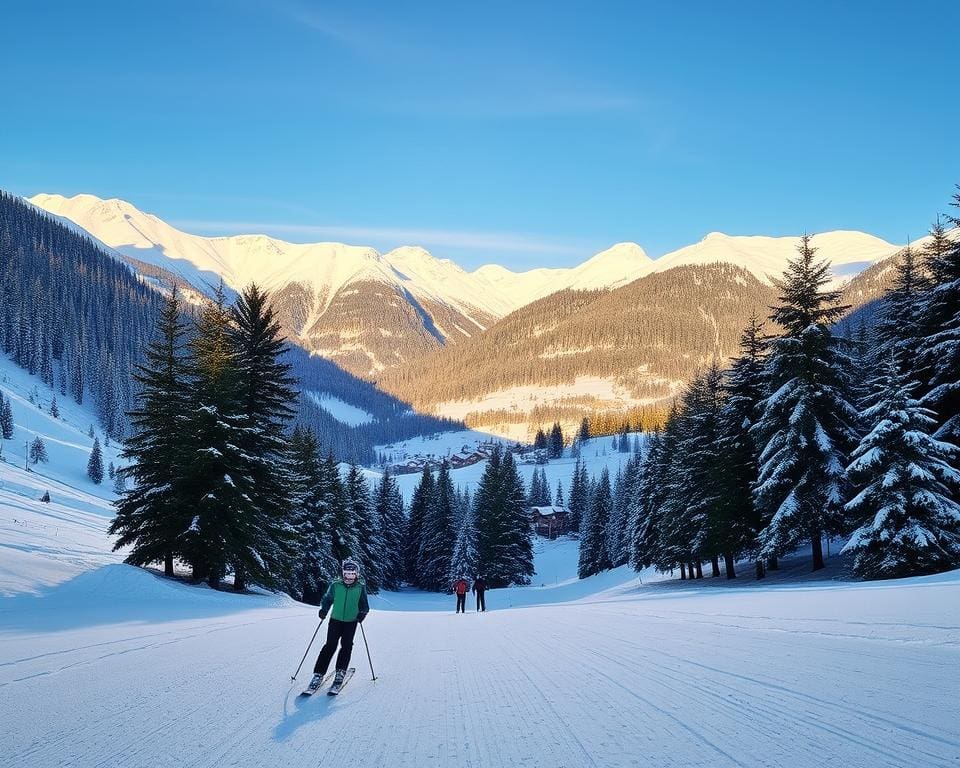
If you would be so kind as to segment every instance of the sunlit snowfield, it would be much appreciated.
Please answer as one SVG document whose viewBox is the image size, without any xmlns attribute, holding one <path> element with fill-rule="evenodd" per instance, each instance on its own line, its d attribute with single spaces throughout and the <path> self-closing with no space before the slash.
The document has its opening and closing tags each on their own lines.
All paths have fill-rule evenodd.
<svg viewBox="0 0 960 768">
<path fill-rule="evenodd" d="M 571 580 L 576 544 L 559 542 L 539 546 L 538 567 L 553 586 L 490 591 L 487 614 L 454 615 L 452 597 L 393 592 L 376 599 L 365 627 L 378 680 L 373 683 L 360 635 L 352 662 L 358 673 L 340 697 L 297 698 L 309 671 L 294 684 L 289 681 L 317 624 L 315 609 L 275 596 L 237 596 L 174 583 L 122 564 L 100 565 L 52 588 L 0 600 L 0 765 L 20 766 L 486 766 L 731 766 L 956 766 L 960 750 L 956 693 L 960 686 L 960 574 L 883 583 L 771 581 L 770 585 L 667 582 L 643 585 L 625 568 L 582 582 Z M 89 547 L 91 530 L 84 519 L 78 544 Z M 61 528 L 62 555 L 74 534 Z M 37 568 L 51 557 L 35 552 Z"/>
</svg>

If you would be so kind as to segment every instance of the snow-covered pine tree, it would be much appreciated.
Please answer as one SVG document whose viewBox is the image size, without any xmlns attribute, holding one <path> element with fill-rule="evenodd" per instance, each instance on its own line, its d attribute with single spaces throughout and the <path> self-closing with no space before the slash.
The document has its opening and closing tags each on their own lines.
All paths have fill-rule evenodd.
<svg viewBox="0 0 960 768">
<path fill-rule="evenodd" d="M 555 494 L 554 495 L 554 506 L 559 507 L 564 507 L 564 496 L 563 492 L 562 481 L 558 480 Z"/>
<path fill-rule="evenodd" d="M 182 439 L 188 403 L 188 370 L 185 360 L 185 343 L 186 327 L 182 321 L 179 296 L 175 286 L 162 307 L 156 329 L 156 336 L 146 348 L 143 363 L 135 369 L 134 378 L 138 386 L 136 406 L 130 415 L 132 430 L 120 455 L 131 462 L 123 471 L 134 483 L 115 503 L 117 513 L 110 525 L 110 533 L 118 537 L 113 549 L 131 547 L 125 562 L 140 566 L 163 561 L 166 576 L 174 575 L 174 560 L 182 551 L 182 538 L 190 526 L 192 513 L 181 492 L 184 474 Z"/>
<path fill-rule="evenodd" d="M 581 579 L 609 569 L 611 565 L 606 543 L 607 528 L 612 511 L 612 495 L 608 468 L 604 467 L 600 477 L 593 485 L 590 501 L 590 510 L 585 520 L 585 527 L 581 530 L 578 569 L 578 575 Z"/>
<path fill-rule="evenodd" d="M 256 568 L 257 581 L 272 584 L 267 562 L 257 562 L 252 539 L 256 517 L 250 514 L 250 500 L 254 491 L 248 458 L 241 447 L 246 439 L 246 419 L 242 412 L 237 367 L 237 351 L 231 340 L 231 317 L 221 283 L 213 300 L 206 301 L 200 311 L 189 346 L 192 371 L 191 405 L 186 414 L 186 422 L 182 431 L 184 466 L 184 490 L 191 502 L 194 518 L 184 541 L 184 559 L 192 565 L 195 579 L 205 579 L 211 587 L 217 588 L 230 566 L 240 563 Z"/>
<path fill-rule="evenodd" d="M 518 584 L 529 584 L 534 573 L 532 533 L 526 500 L 524 482 L 518 470 L 513 453 L 506 453 L 501 464 L 502 479 L 501 483 L 507 528 L 507 541 L 509 545 L 509 583 Z M 549 489 L 544 472 L 542 478 L 549 505 Z"/>
<path fill-rule="evenodd" d="M 406 520 L 402 496 L 395 480 L 387 468 L 383 474 L 374 491 L 376 513 L 380 522 L 384 545 L 384 564 L 382 576 L 382 584 L 385 589 L 395 591 L 399 589 L 405 579 L 405 568 Z"/>
<path fill-rule="evenodd" d="M 761 402 L 761 416 L 752 433 L 761 449 L 759 457 L 760 473 L 753 497 L 767 524 L 760 535 L 764 556 L 777 556 L 788 551 L 805 539 L 811 543 L 813 570 L 824 567 L 821 536 L 842 533 L 846 461 L 856 440 L 857 410 L 849 403 L 849 363 L 830 327 L 847 309 L 838 304 L 840 292 L 823 289 L 830 280 L 828 263 L 815 260 L 815 250 L 805 235 L 779 286 L 782 293 L 771 319 L 785 330 L 782 336 L 772 340 L 768 360 L 771 394 Z"/>
<path fill-rule="evenodd" d="M 762 526 L 752 495 L 753 484 L 758 475 L 757 449 L 750 431 L 758 415 L 758 406 L 767 391 L 768 379 L 764 362 L 765 346 L 762 324 L 755 313 L 740 337 L 740 355 L 733 360 L 723 382 L 725 397 L 720 416 L 718 452 L 722 466 L 719 514 L 725 519 L 723 534 L 717 544 L 724 559 L 727 578 L 735 578 L 735 561 L 741 555 L 756 550 L 756 538 Z"/>
<path fill-rule="evenodd" d="M 52 418 L 56 419 L 60 419 L 60 413 L 56 398 L 57 397 L 53 396 L 51 401 L 50 408 L 50 414 Z"/>
<path fill-rule="evenodd" d="M 661 571 L 686 563 L 699 563 L 709 555 L 708 542 L 711 515 L 718 500 L 718 490 L 714 483 L 713 461 L 715 449 L 718 382 L 714 368 L 697 374 L 687 387 L 677 408 L 672 413 L 664 432 L 672 437 L 673 450 L 667 458 L 668 467 L 665 473 L 665 483 L 669 491 L 663 501 L 663 509 L 659 520 L 656 565 Z"/>
<path fill-rule="evenodd" d="M 0 436 L 7 441 L 13 438 L 14 430 L 14 422 L 11 402 L 9 398 L 0 393 Z"/>
<path fill-rule="evenodd" d="M 437 477 L 433 495 L 422 522 L 417 567 L 418 581 L 422 588 L 432 591 L 449 591 L 450 587 L 449 577 L 451 560 L 457 532 L 455 528 L 456 495 L 450 475 L 450 469 L 447 461 L 443 460 Z"/>
<path fill-rule="evenodd" d="M 338 575 L 343 561 L 349 557 L 357 558 L 360 550 L 356 522 L 351 512 L 346 486 L 340 474 L 338 464 L 332 453 L 328 452 L 323 464 L 324 480 L 332 513 L 332 553 L 338 564 L 337 571 Z"/>
<path fill-rule="evenodd" d="M 320 455 L 318 442 L 312 429 L 298 427 L 294 429 L 289 444 L 293 510 L 293 523 L 297 533 L 298 556 L 288 580 L 290 593 L 300 596 L 304 602 L 318 604 L 328 584 L 339 574 L 339 563 L 333 553 L 334 495 L 330 479 Z"/>
<path fill-rule="evenodd" d="M 497 445 L 488 461 L 474 496 L 474 523 L 476 530 L 477 567 L 485 576 L 490 587 L 502 587 L 514 583 L 528 583 L 533 573 L 532 547 L 530 526 L 526 511 L 526 493 L 511 453 L 505 453 Z"/>
<path fill-rule="evenodd" d="M 913 362 L 922 339 L 920 311 L 922 297 L 929 287 L 929 281 L 911 247 L 907 246 L 895 259 L 895 278 L 883 297 L 879 319 L 876 325 L 874 348 L 879 348 L 882 359 L 888 357 L 888 352 L 892 351 L 901 371 L 914 370 Z"/>
<path fill-rule="evenodd" d="M 612 568 L 622 564 L 625 560 L 618 562 L 621 556 L 623 547 L 623 537 L 625 529 L 626 508 L 625 474 L 623 465 L 619 467 L 612 483 L 612 497 L 611 514 L 606 533 L 606 547 Z"/>
<path fill-rule="evenodd" d="M 529 506 L 550 506 L 552 502 L 549 486 L 544 467 L 536 467 L 533 472 L 529 494 Z"/>
<path fill-rule="evenodd" d="M 893 348 L 882 376 L 876 384 L 875 401 L 863 414 L 871 428 L 854 452 L 848 473 L 860 491 L 846 506 L 846 510 L 860 525 L 842 551 L 855 553 L 854 571 L 863 578 L 889 578 L 934 573 L 960 567 L 960 505 L 951 496 L 951 488 L 960 488 L 960 474 L 952 463 L 960 454 L 958 446 L 932 438 L 930 432 L 936 425 L 931 412 L 910 395 L 914 386 L 898 368 L 897 355 Z"/>
<path fill-rule="evenodd" d="M 638 454 L 632 454 L 624 467 L 621 491 L 622 498 L 614 498 L 615 510 L 618 504 L 622 507 L 616 511 L 616 527 L 613 547 L 610 551 L 612 566 L 616 567 L 630 563 L 631 547 L 631 501 L 637 497 L 641 477 L 642 457 Z"/>
<path fill-rule="evenodd" d="M 126 484 L 125 473 L 121 470 L 124 468 L 119 468 L 115 470 L 113 478 L 113 483 L 112 487 L 115 494 L 122 495 L 126 490 Z"/>
<path fill-rule="evenodd" d="M 570 490 L 568 499 L 570 512 L 569 519 L 569 530 L 575 534 L 581 530 L 583 519 L 589 507 L 587 470 L 585 465 L 578 456 L 570 482 Z"/>
<path fill-rule="evenodd" d="M 659 523 L 662 510 L 662 496 L 665 488 L 666 450 L 663 432 L 658 430 L 649 437 L 647 453 L 642 459 L 635 495 L 628 499 L 627 512 L 629 523 L 629 561 L 632 568 L 639 571 L 655 562 Z"/>
<path fill-rule="evenodd" d="M 386 562 L 385 546 L 380 525 L 380 521 L 371 499 L 369 486 L 360 468 L 354 464 L 349 469 L 345 484 L 348 501 L 356 529 L 359 548 L 357 556 L 367 588 L 370 593 L 378 593 L 383 583 L 383 573 Z"/>
<path fill-rule="evenodd" d="M 539 506 L 542 494 L 540 486 L 539 468 L 535 468 L 532 474 L 528 497 L 528 504 L 531 506 Z"/>
<path fill-rule="evenodd" d="M 462 505 L 458 517 L 456 538 L 452 554 L 448 583 L 452 584 L 461 576 L 472 578 L 477 574 L 476 532 L 473 519 L 473 511 L 467 501 L 466 505 Z"/>
<path fill-rule="evenodd" d="M 435 482 L 428 466 L 424 466 L 421 478 L 412 495 L 407 529 L 405 567 L 407 581 L 415 586 L 422 587 L 418 575 L 418 563 L 424 523 L 435 494 Z"/>
<path fill-rule="evenodd" d="M 100 484 L 103 480 L 104 474 L 103 458 L 99 438 L 95 438 L 91 453 L 88 460 L 86 471 L 88 478 L 96 484 Z"/>
<path fill-rule="evenodd" d="M 290 480 L 287 469 L 286 425 L 293 415 L 297 395 L 290 365 L 282 360 L 287 346 L 268 294 L 252 283 L 242 291 L 231 311 L 232 323 L 228 326 L 230 343 L 233 348 L 239 410 L 242 428 L 239 445 L 249 485 L 243 511 L 245 540 L 238 543 L 231 562 L 234 572 L 234 589 L 244 590 L 248 576 L 262 584 L 270 584 L 287 577 L 295 559 L 293 528 L 291 524 Z"/>
<path fill-rule="evenodd" d="M 30 445 L 29 454 L 29 459 L 32 464 L 47 463 L 49 459 L 45 444 L 39 435 L 37 435 Z"/>
<path fill-rule="evenodd" d="M 925 264 L 931 276 L 932 287 L 924 296 L 920 316 L 920 325 L 925 337 L 922 342 L 919 355 L 926 377 L 920 393 L 923 405 L 935 412 L 937 423 L 935 438 L 960 445 L 960 239 L 950 240 L 938 223 L 925 255 Z M 960 192 L 954 196 L 953 206 L 960 207 Z M 950 217 L 950 223 L 960 227 L 960 218 Z"/>
<path fill-rule="evenodd" d="M 108 477 L 112 480 L 115 476 L 115 469 L 114 464 L 111 460 L 108 465 L 107 473 Z"/>
</svg>

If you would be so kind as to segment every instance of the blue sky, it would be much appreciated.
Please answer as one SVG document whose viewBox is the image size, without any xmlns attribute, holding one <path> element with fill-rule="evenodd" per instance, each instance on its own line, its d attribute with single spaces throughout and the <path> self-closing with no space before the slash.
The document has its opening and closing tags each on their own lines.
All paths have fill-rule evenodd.
<svg viewBox="0 0 960 768">
<path fill-rule="evenodd" d="M 26 196 L 39 191 L 121 197 L 187 230 L 209 235 L 261 230 L 296 242 L 332 239 L 384 248 L 419 243 L 470 268 L 492 261 L 519 268 L 574 264 L 616 241 L 635 240 L 655 257 L 712 232 L 777 235 L 857 228 L 899 243 L 920 237 L 960 183 L 960 100 L 956 93 L 956 37 L 960 24 L 960 2 L 782 2 L 317 3 L 298 0 L 216 0 L 76 3 L 58 2 L 5 4 L 0 133 L 0 187 Z"/>
</svg>

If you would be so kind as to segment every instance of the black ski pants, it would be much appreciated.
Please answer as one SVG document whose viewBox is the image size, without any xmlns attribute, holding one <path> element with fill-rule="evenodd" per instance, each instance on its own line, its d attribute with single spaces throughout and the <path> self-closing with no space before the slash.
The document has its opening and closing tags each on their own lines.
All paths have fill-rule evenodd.
<svg viewBox="0 0 960 768">
<path fill-rule="evenodd" d="M 351 658 L 354 637 L 357 627 L 358 621 L 345 622 L 330 618 L 328 624 L 327 639 L 318 656 L 313 672 L 324 676 L 339 642 L 340 647 L 336 663 L 336 669 L 347 669 Z"/>
<path fill-rule="evenodd" d="M 476 591 L 476 601 L 477 611 L 485 611 L 485 597 L 483 591 Z"/>
<path fill-rule="evenodd" d="M 465 607 L 466 593 L 462 594 L 456 594 L 457 602 L 456 613 L 465 613 Z"/>
</svg>

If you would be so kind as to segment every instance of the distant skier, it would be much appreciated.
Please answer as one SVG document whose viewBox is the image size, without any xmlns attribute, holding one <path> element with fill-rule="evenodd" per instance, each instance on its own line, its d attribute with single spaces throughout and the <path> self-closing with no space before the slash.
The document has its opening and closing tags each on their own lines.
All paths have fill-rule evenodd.
<svg viewBox="0 0 960 768">
<path fill-rule="evenodd" d="M 321 685 L 332 657 L 339 642 L 340 647 L 336 662 L 336 670 L 333 686 L 338 687 L 342 683 L 346 674 L 351 656 L 354 637 L 358 623 L 362 623 L 369 610 L 368 599 L 364 581 L 359 578 L 359 569 L 356 562 L 347 559 L 342 566 L 342 577 L 333 581 L 322 599 L 319 611 L 319 615 L 322 621 L 333 608 L 328 625 L 327 639 L 318 656 L 310 686 L 315 689 Z"/>
<path fill-rule="evenodd" d="M 468 588 L 468 583 L 462 575 L 454 584 L 454 591 L 456 595 L 457 601 L 456 609 L 455 613 L 465 613 L 465 605 L 466 595 Z"/>
<path fill-rule="evenodd" d="M 470 591 L 476 594 L 476 610 L 485 612 L 485 592 L 487 588 L 482 576 L 478 575 L 475 580 Z"/>
</svg>

